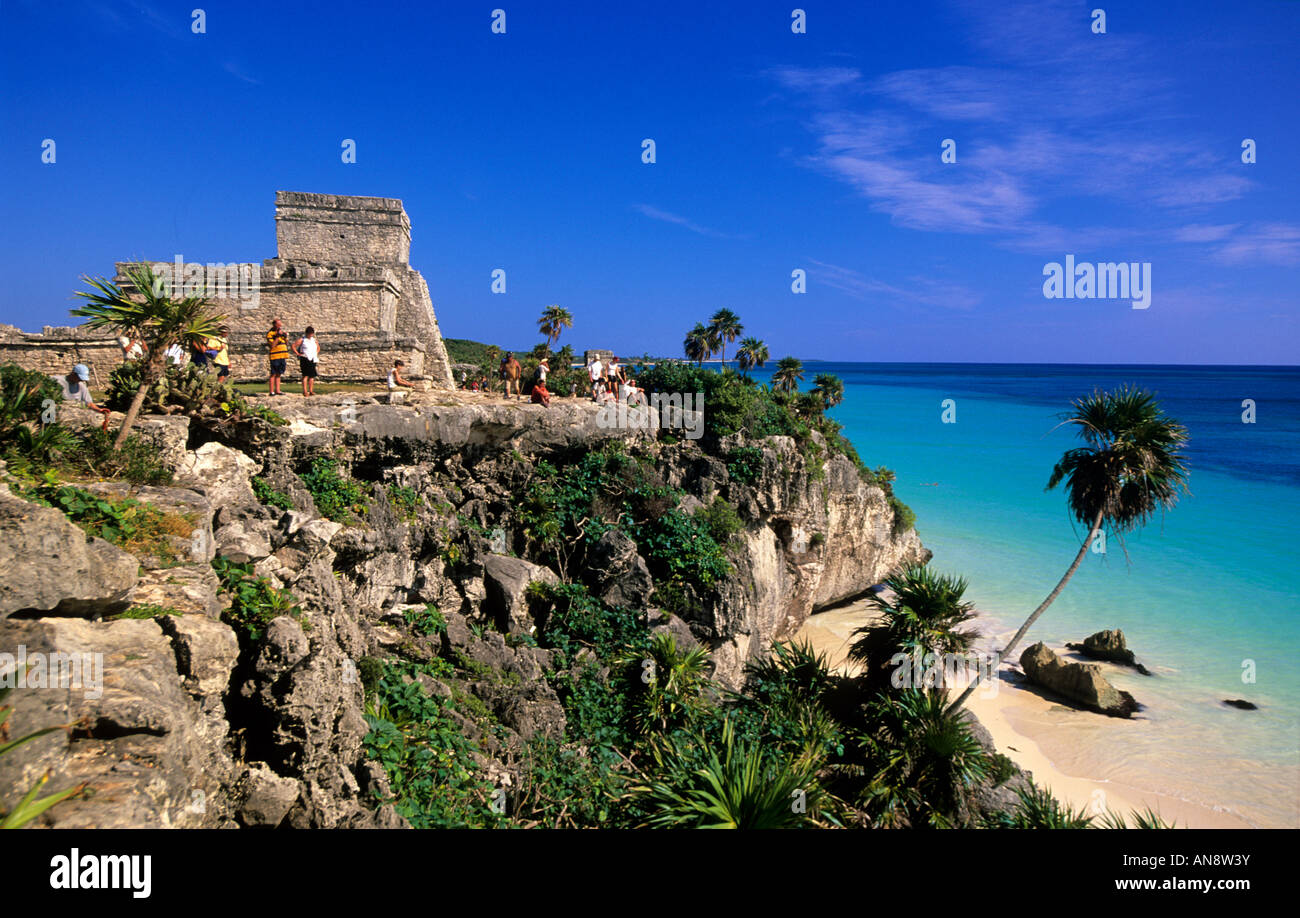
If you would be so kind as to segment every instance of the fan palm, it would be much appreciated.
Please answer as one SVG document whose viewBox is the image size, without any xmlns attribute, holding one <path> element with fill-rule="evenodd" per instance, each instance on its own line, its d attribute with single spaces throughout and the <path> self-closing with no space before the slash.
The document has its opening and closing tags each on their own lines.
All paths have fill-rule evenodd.
<svg viewBox="0 0 1300 918">
<path fill-rule="evenodd" d="M 569 311 L 554 303 L 544 309 L 538 321 L 540 332 L 547 336 L 547 345 L 548 351 L 557 342 L 564 328 L 572 328 L 573 318 Z"/>
<path fill-rule="evenodd" d="M 128 337 L 144 339 L 148 352 L 142 363 L 141 380 L 114 443 L 114 449 L 120 448 L 136 420 L 148 390 L 156 384 L 166 368 L 166 351 L 174 344 L 188 346 L 218 334 L 225 316 L 213 312 L 203 290 L 179 299 L 173 298 L 165 279 L 156 275 L 148 263 L 125 267 L 124 273 L 133 289 L 131 293 L 105 279 L 82 278 L 95 290 L 76 292 L 89 304 L 71 311 L 73 315 L 86 319 L 88 328 L 110 330 Z"/>
<path fill-rule="evenodd" d="M 714 347 L 709 331 L 702 323 L 697 323 L 695 327 L 688 333 L 684 341 L 684 352 L 687 358 L 695 361 L 702 366 L 703 361 L 711 357 Z"/>
<path fill-rule="evenodd" d="M 1187 469 L 1181 452 L 1188 440 L 1187 428 L 1165 414 L 1149 391 L 1124 385 L 1111 393 L 1099 390 L 1076 399 L 1059 426 L 1072 425 L 1086 446 L 1068 450 L 1052 469 L 1046 491 L 1064 482 L 1071 518 L 1090 528 L 1067 571 L 1044 601 L 1030 615 L 998 657 L 998 664 L 1008 658 L 1023 636 L 1061 592 L 1081 564 L 1096 535 L 1106 529 L 1118 537 L 1143 525 L 1156 511 L 1172 509 L 1187 488 Z M 980 682 L 976 677 L 952 707 L 960 707 Z"/>
<path fill-rule="evenodd" d="M 924 661 L 927 654 L 945 655 L 966 653 L 977 635 L 973 632 L 959 629 L 976 615 L 974 605 L 963 598 L 968 583 L 962 578 L 938 573 L 928 567 L 917 565 L 894 574 L 883 581 L 889 592 L 869 594 L 868 600 L 883 617 L 883 622 L 858 628 L 848 654 L 850 660 L 863 664 L 863 675 L 872 690 L 883 690 L 900 653 L 911 661 Z M 911 687 L 917 687 L 920 674 L 914 672 Z"/>
<path fill-rule="evenodd" d="M 881 826 L 948 827 L 964 822 L 968 792 L 973 784 L 989 772 L 989 760 L 961 713 L 947 710 L 946 691 L 908 689 L 896 695 L 880 696 L 869 708 L 870 732 L 859 738 L 867 754 L 869 782 L 859 799 Z"/>
<path fill-rule="evenodd" d="M 802 362 L 796 358 L 787 356 L 778 361 L 778 367 L 772 378 L 773 387 L 778 390 L 788 392 L 797 391 L 798 383 L 804 379 Z"/>
<path fill-rule="evenodd" d="M 712 317 L 708 326 L 716 349 L 720 350 L 722 360 L 725 364 L 725 350 L 727 342 L 732 342 L 743 333 L 743 327 L 737 315 L 730 310 L 725 308 L 717 311 Z"/>
<path fill-rule="evenodd" d="M 829 409 L 841 403 L 844 396 L 844 385 L 841 379 L 834 374 L 822 373 L 815 377 L 812 393 L 820 397 L 825 408 Z"/>
<path fill-rule="evenodd" d="M 756 367 L 762 368 L 769 359 L 768 349 L 762 340 L 752 337 L 742 339 L 736 358 L 740 369 L 744 372 Z"/>
</svg>

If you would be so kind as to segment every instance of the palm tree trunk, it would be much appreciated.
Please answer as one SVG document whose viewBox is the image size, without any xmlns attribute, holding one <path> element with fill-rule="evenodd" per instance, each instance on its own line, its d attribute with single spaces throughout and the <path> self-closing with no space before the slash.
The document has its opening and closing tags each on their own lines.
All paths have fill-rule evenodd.
<svg viewBox="0 0 1300 918">
<path fill-rule="evenodd" d="M 121 448 L 138 416 L 149 388 L 155 383 L 162 372 L 155 372 L 155 356 L 152 349 L 149 358 L 142 370 L 142 377 L 141 382 L 124 417 L 123 422 L 113 445 L 113 449 L 117 450 Z"/>
<path fill-rule="evenodd" d="M 1053 590 L 1025 621 L 1007 645 L 999 654 L 995 665 L 988 668 L 989 673 L 996 670 L 1008 657 L 1029 629 L 1059 595 L 1080 566 L 1086 554 L 1102 525 L 1104 511 L 1098 511 L 1091 529 L 1081 546 L 1072 564 Z M 980 684 L 983 667 L 961 695 L 948 709 L 948 713 L 955 713 Z"/>
</svg>

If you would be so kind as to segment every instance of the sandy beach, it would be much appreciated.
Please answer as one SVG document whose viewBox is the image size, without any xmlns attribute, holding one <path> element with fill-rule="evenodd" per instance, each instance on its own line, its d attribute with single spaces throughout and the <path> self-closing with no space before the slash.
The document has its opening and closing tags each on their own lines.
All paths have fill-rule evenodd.
<svg viewBox="0 0 1300 918">
<path fill-rule="evenodd" d="M 1014 683 L 1018 672 L 1005 663 L 995 691 L 976 690 L 967 705 L 989 731 L 999 751 L 1033 775 L 1034 780 L 1075 809 L 1129 811 L 1149 808 L 1183 828 L 1251 828 L 1252 823 L 1231 812 L 1108 779 L 1105 775 L 1080 773 L 1053 760 L 1041 747 L 1049 735 L 1055 741 L 1065 739 L 1070 747 L 1082 748 L 1097 738 L 1100 731 L 1115 726 L 1115 719 L 1071 709 Z M 854 630 L 873 620 L 872 607 L 864 600 L 812 616 L 796 635 L 827 655 L 831 667 L 843 670 Z M 1142 729 L 1140 722 L 1125 722 L 1125 726 Z"/>
</svg>

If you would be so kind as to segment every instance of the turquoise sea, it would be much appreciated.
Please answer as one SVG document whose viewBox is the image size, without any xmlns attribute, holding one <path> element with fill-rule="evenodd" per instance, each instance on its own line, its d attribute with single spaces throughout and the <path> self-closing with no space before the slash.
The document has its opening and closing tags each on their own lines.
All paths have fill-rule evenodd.
<svg viewBox="0 0 1300 918">
<path fill-rule="evenodd" d="M 1068 518 L 1063 492 L 1043 490 L 1053 463 L 1077 442 L 1071 430 L 1054 428 L 1073 397 L 1130 382 L 1155 391 L 1166 411 L 1190 429 L 1191 493 L 1175 509 L 1086 562 L 1022 643 L 1078 641 L 1103 628 L 1120 628 L 1154 678 L 1121 672 L 1112 679 L 1146 706 L 1136 728 L 1119 721 L 1084 744 L 1061 742 L 1042 746 L 1058 765 L 1231 811 L 1257 826 L 1300 826 L 1300 599 L 1295 528 L 1300 520 L 1300 368 L 827 363 L 806 362 L 804 389 L 819 372 L 834 373 L 845 382 L 845 401 L 832 412 L 869 466 L 886 465 L 897 472 L 896 493 L 916 511 L 918 531 L 940 569 L 966 576 L 990 645 L 1004 640 L 1053 587 L 1073 557 L 1085 532 Z M 1244 698 L 1260 706 L 1246 713 L 1220 704 L 1226 698 Z M 1255 423 L 1242 423 L 1245 398 L 1255 402 Z M 941 422 L 946 398 L 954 402 L 956 423 Z"/>
</svg>

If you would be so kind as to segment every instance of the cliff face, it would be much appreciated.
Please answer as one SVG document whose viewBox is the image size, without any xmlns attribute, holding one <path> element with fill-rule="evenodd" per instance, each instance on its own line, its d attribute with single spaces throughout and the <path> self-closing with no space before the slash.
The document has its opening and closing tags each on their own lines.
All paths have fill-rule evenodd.
<svg viewBox="0 0 1300 918">
<path fill-rule="evenodd" d="M 248 426 L 212 443 L 177 419 L 144 424 L 179 470 L 175 484 L 139 496 L 188 511 L 198 533 L 190 556 L 165 568 L 149 558 L 135 575 L 120 549 L 84 536 L 61 515 L 0 493 L 0 526 L 24 534 L 0 563 L 0 582 L 46 563 L 45 545 L 65 545 L 69 562 L 99 565 L 97 577 L 51 578 L 36 588 L 0 590 L 0 651 L 104 652 L 103 692 L 31 691 L 16 693 L 13 723 L 20 730 L 79 720 L 82 727 L 45 736 L 0 759 L 0 800 L 16 799 L 47 769 L 54 788 L 90 781 L 96 796 L 68 801 L 41 817 L 49 825 L 350 826 L 402 824 L 390 807 L 373 809 L 372 796 L 388 792 L 383 768 L 365 759 L 361 661 L 397 652 L 413 660 L 441 656 L 476 662 L 464 685 L 503 725 L 501 733 L 480 737 L 482 771 L 509 783 L 509 746 L 539 734 L 564 738 L 565 711 L 542 673 L 553 667 L 550 652 L 506 636 L 527 634 L 533 626 L 528 584 L 559 579 L 528 554 L 518 507 L 539 462 L 571 463 L 605 440 L 621 440 L 669 485 L 686 493 L 678 507 L 688 513 L 721 497 L 735 507 L 741 526 L 728 553 L 730 572 L 707 602 L 695 604 L 686 621 L 649 609 L 658 626 L 712 648 L 718 682 L 738 687 L 746 661 L 795 631 L 814 610 L 861 593 L 899 566 L 929 558 L 914 531 L 896 533 L 887 494 L 863 481 L 845 457 L 810 463 L 789 438 L 730 439 L 709 455 L 695 441 L 658 439 L 651 428 L 602 428 L 593 405 L 555 401 L 552 407 L 478 404 L 436 393 L 414 395 L 415 405 L 382 405 L 369 398 L 325 397 L 274 405 L 290 419 L 289 427 Z M 642 546 L 613 529 L 584 555 L 580 576 L 605 604 L 648 610 L 653 588 Z M 250 565 L 269 587 L 290 591 L 300 608 L 249 633 L 220 619 L 229 603 L 209 563 L 214 555 Z M 350 526 L 325 519 L 299 476 L 324 458 L 359 486 L 369 506 Z M 441 609 L 447 628 L 436 636 L 412 628 L 410 614 L 428 604 Z M 147 603 L 180 613 L 144 620 L 104 621 L 104 614 Z M 752 460 L 742 481 L 719 456 L 742 447 Z M 279 493 L 278 507 L 260 502 L 249 484 L 253 474 Z M 391 496 L 398 491 L 416 499 L 402 506 Z M 435 681 L 428 692 L 451 691 Z"/>
</svg>

